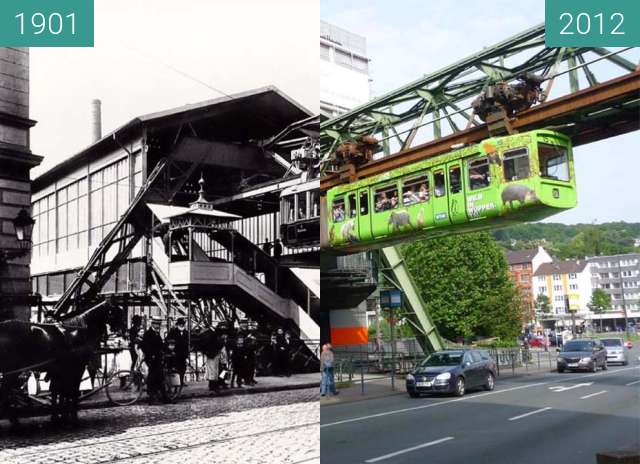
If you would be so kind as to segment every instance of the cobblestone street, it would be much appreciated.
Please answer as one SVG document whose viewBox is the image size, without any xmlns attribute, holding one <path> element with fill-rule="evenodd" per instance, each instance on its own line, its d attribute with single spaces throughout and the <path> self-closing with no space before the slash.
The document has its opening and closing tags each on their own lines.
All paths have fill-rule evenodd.
<svg viewBox="0 0 640 464">
<path fill-rule="evenodd" d="M 318 388 L 258 394 L 186 400 L 174 405 L 142 405 L 81 411 L 81 425 L 74 429 L 54 428 L 45 417 L 24 420 L 19 431 L 9 433 L 7 421 L 0 421 L 0 462 L 4 464 L 33 463 L 100 463 L 107 462 L 130 463 L 267 463 L 319 463 L 319 415 Z"/>
</svg>

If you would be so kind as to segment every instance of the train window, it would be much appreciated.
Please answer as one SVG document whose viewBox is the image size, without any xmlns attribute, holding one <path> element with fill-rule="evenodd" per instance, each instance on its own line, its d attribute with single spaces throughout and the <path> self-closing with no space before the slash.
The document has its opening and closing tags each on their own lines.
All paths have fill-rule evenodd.
<svg viewBox="0 0 640 464">
<path fill-rule="evenodd" d="M 428 178 L 426 175 L 410 179 L 408 179 L 403 182 L 403 205 L 406 206 L 421 202 L 425 202 L 429 200 L 429 185 Z"/>
<path fill-rule="evenodd" d="M 290 195 L 283 198 L 283 210 L 282 212 L 283 216 L 289 223 L 295 221 L 295 199 L 294 195 Z"/>
<path fill-rule="evenodd" d="M 509 151 L 504 153 L 504 159 L 503 163 L 504 173 L 504 177 L 506 181 L 513 181 L 526 178 L 530 176 L 529 157 L 527 147 Z"/>
<path fill-rule="evenodd" d="M 375 212 L 379 212 L 387 210 L 396 208 L 398 205 L 398 188 L 394 185 L 390 185 L 376 190 L 375 195 Z"/>
<path fill-rule="evenodd" d="M 311 201 L 311 216 L 314 217 L 319 217 L 320 201 L 320 192 L 316 190 L 312 190 L 310 193 Z"/>
<path fill-rule="evenodd" d="M 365 191 L 360 193 L 360 215 L 363 216 L 368 214 L 368 192 Z"/>
<path fill-rule="evenodd" d="M 357 213 L 356 200 L 356 194 L 354 193 L 348 196 L 349 213 L 349 217 L 352 218 L 356 217 Z"/>
<path fill-rule="evenodd" d="M 484 157 L 472 161 L 468 164 L 469 178 L 469 185 L 471 190 L 487 187 L 490 183 L 490 171 L 488 158 Z"/>
<path fill-rule="evenodd" d="M 441 197 L 445 195 L 445 177 L 443 171 L 435 171 L 434 174 L 434 183 L 435 187 L 434 191 L 435 197 Z"/>
<path fill-rule="evenodd" d="M 307 192 L 302 192 L 297 194 L 298 200 L 298 220 L 301 220 L 306 219 L 307 215 Z"/>
<path fill-rule="evenodd" d="M 570 179 L 567 151 L 566 147 L 556 146 L 542 143 L 538 143 L 538 150 L 540 169 L 540 175 L 547 178 L 564 181 L 569 181 Z"/>
<path fill-rule="evenodd" d="M 340 222 L 344 220 L 345 218 L 345 205 L 344 198 L 342 198 L 334 200 L 333 205 L 333 222 Z"/>
<path fill-rule="evenodd" d="M 449 169 L 450 190 L 452 194 L 458 193 L 462 190 L 461 181 L 461 174 L 459 166 L 454 166 Z"/>
</svg>

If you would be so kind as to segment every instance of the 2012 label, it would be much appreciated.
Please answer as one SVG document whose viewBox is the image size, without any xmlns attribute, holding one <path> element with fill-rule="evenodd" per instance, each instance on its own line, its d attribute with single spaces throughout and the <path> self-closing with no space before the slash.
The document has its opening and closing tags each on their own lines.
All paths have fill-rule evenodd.
<svg viewBox="0 0 640 464">
<path fill-rule="evenodd" d="M 607 21 L 603 13 L 592 15 L 583 12 L 577 14 L 574 19 L 573 13 L 565 12 L 560 15 L 559 19 L 564 25 L 560 32 L 560 35 L 572 35 L 576 34 L 585 35 L 595 32 L 601 35 L 607 34 L 616 35 L 623 35 L 626 33 L 621 29 L 624 22 L 624 14 L 617 12 L 612 13 Z M 598 28 L 592 30 L 592 25 Z"/>
</svg>

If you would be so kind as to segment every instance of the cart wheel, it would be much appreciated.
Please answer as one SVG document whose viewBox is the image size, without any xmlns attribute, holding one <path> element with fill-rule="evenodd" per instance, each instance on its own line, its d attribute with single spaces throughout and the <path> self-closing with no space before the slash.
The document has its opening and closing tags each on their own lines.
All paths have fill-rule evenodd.
<svg viewBox="0 0 640 464">
<path fill-rule="evenodd" d="M 122 370 L 117 372 L 108 379 L 106 390 L 107 396 L 110 401 L 117 405 L 130 405 L 136 402 L 143 392 L 143 381 L 138 373 L 133 374 L 127 370 Z"/>
</svg>

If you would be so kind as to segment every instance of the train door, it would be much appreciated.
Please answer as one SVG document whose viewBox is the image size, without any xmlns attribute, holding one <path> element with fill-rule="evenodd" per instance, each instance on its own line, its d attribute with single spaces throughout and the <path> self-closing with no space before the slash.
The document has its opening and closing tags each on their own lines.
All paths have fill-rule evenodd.
<svg viewBox="0 0 640 464">
<path fill-rule="evenodd" d="M 356 195 L 356 191 L 351 193 L 347 194 L 347 213 L 348 225 L 344 227 L 346 227 L 347 231 L 343 233 L 344 237 L 347 241 L 353 241 L 357 240 L 359 235 L 358 212 L 357 202 Z"/>
<path fill-rule="evenodd" d="M 448 196 L 448 203 L 450 220 L 452 224 L 461 224 L 467 222 L 467 218 L 465 204 L 465 196 L 462 178 L 462 165 L 461 161 L 456 161 L 447 164 L 447 171 L 449 188 L 447 198 Z"/>
<path fill-rule="evenodd" d="M 369 196 L 369 190 L 365 188 L 358 191 L 358 206 L 359 210 L 358 219 L 358 227 L 359 239 L 362 241 L 367 241 L 372 239 L 371 220 Z"/>
<path fill-rule="evenodd" d="M 433 206 L 434 223 L 436 227 L 450 224 L 449 209 L 447 198 L 446 178 L 444 169 L 435 169 L 433 172 L 433 183 L 434 187 Z"/>
<path fill-rule="evenodd" d="M 374 238 L 378 239 L 386 237 L 394 233 L 398 233 L 404 230 L 403 224 L 398 224 L 398 219 L 402 217 L 396 211 L 399 206 L 399 195 L 397 183 L 391 183 L 377 188 L 372 192 L 374 196 L 370 202 L 373 207 L 372 220 L 372 233 Z"/>
</svg>

